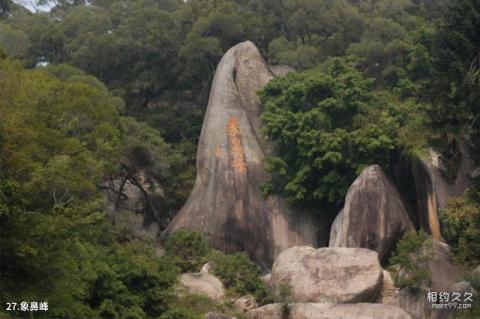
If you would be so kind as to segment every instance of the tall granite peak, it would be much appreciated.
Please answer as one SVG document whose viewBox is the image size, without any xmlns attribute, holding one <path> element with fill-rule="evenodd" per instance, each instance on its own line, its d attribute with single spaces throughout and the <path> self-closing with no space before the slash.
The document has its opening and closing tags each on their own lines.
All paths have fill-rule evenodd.
<svg viewBox="0 0 480 319">
<path fill-rule="evenodd" d="M 318 227 L 308 214 L 304 214 L 289 206 L 282 197 L 275 195 L 264 197 L 258 187 L 269 178 L 263 164 L 267 148 L 261 132 L 261 107 L 257 92 L 272 79 L 273 75 L 256 46 L 248 41 L 239 44 L 228 50 L 219 63 L 212 85 L 209 101 L 201 132 L 197 156 L 197 174 L 194 188 L 187 202 L 164 232 L 164 236 L 182 228 L 201 230 L 207 235 L 214 247 L 226 252 L 247 251 L 253 259 L 268 269 L 278 254 L 285 249 L 293 246 L 304 245 L 316 246 Z"/>
</svg>

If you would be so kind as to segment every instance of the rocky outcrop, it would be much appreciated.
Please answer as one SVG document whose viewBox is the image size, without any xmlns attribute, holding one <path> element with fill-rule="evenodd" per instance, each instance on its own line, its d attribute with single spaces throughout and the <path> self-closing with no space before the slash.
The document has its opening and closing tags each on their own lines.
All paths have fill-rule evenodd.
<svg viewBox="0 0 480 319">
<path fill-rule="evenodd" d="M 205 319 L 237 319 L 233 317 L 232 317 L 217 313 L 213 312 L 210 312 L 205 315 Z"/>
<path fill-rule="evenodd" d="M 212 269 L 212 265 L 211 262 L 207 262 L 207 263 L 203 265 L 200 271 L 202 273 L 211 273 Z"/>
<path fill-rule="evenodd" d="M 270 286 L 271 277 L 271 273 L 264 275 L 260 277 L 260 280 L 265 284 L 268 286 Z"/>
<path fill-rule="evenodd" d="M 466 293 L 469 293 L 476 294 L 476 291 L 470 282 L 465 281 L 462 281 L 455 283 L 451 286 L 450 291 L 460 293 L 463 295 Z"/>
<path fill-rule="evenodd" d="M 359 247 L 372 249 L 377 252 L 382 262 L 386 259 L 396 243 L 406 230 L 414 229 L 401 198 L 395 186 L 391 183 L 378 165 L 366 167 L 349 189 L 346 198 L 344 208 L 336 218 L 332 226 L 329 247 Z"/>
<path fill-rule="evenodd" d="M 440 314 L 433 310 L 427 301 L 427 291 L 421 289 L 417 289 L 405 288 L 396 293 L 388 302 L 388 304 L 398 307 L 404 310 L 414 319 L 440 319 Z"/>
<path fill-rule="evenodd" d="M 190 294 L 202 295 L 214 300 L 220 301 L 225 295 L 225 289 L 222 282 L 216 277 L 210 274 L 206 273 L 186 273 L 181 275 L 177 289 L 179 294 L 186 292 Z"/>
<path fill-rule="evenodd" d="M 383 279 L 381 291 L 378 297 L 377 302 L 380 303 L 387 304 L 390 299 L 397 293 L 399 289 L 395 287 L 395 283 L 393 278 L 391 274 L 387 271 L 383 269 Z"/>
<path fill-rule="evenodd" d="M 300 246 L 287 249 L 279 255 L 273 266 L 270 283 L 274 292 L 278 292 L 283 285 L 291 288 L 291 297 L 294 302 L 332 302 L 336 303 L 373 302 L 377 297 L 382 287 L 383 272 L 379 262 L 377 253 L 368 249 L 356 248 L 323 248 L 317 249 L 306 246 Z"/>
<path fill-rule="evenodd" d="M 257 93 L 273 76 L 255 45 L 249 41 L 237 45 L 229 50 L 219 63 L 213 82 L 208 105 L 202 128 L 197 155 L 197 174 L 195 186 L 187 202 L 166 230 L 163 237 L 180 228 L 199 229 L 208 235 L 213 246 L 225 252 L 246 251 L 256 261 L 268 269 L 278 253 L 289 247 L 306 244 L 315 246 L 319 235 L 318 226 L 311 218 L 309 214 L 304 214 L 289 207 L 284 199 L 278 196 L 263 197 L 258 187 L 269 178 L 263 166 L 263 162 L 267 149 L 262 137 L 260 115 L 261 111 Z"/>
<path fill-rule="evenodd" d="M 398 291 L 390 298 L 381 302 L 397 306 L 405 310 L 415 319 L 439 319 L 448 318 L 448 312 L 444 309 L 434 309 L 427 299 L 427 295 L 429 291 L 438 293 L 445 292 L 451 296 L 453 292 L 462 292 L 464 289 L 469 290 L 469 283 L 465 282 L 456 282 L 461 278 L 460 271 L 451 258 L 450 247 L 445 243 L 432 239 L 425 241 L 420 249 L 411 256 L 413 262 L 420 260 L 425 260 L 428 273 L 428 280 L 423 280 L 414 284 L 414 287 L 405 288 Z M 410 274 L 401 269 L 397 275 L 408 279 Z"/>
<path fill-rule="evenodd" d="M 258 306 L 254 297 L 250 295 L 246 295 L 248 296 L 243 296 L 234 301 L 234 305 L 235 309 L 240 312 L 243 313 L 247 312 L 254 309 L 258 307 Z"/>
<path fill-rule="evenodd" d="M 460 270 L 452 259 L 451 247 L 446 244 L 437 240 L 433 240 L 431 246 L 431 257 L 428 263 L 428 269 L 430 274 L 431 286 L 432 290 L 439 291 L 448 291 L 454 283 L 460 279 Z"/>
<path fill-rule="evenodd" d="M 418 265 L 426 270 L 428 274 L 428 278 L 414 283 L 417 288 L 428 289 L 439 291 L 447 291 L 456 282 L 461 278 L 459 269 L 453 260 L 452 260 L 450 248 L 447 244 L 433 239 L 429 239 L 422 244 L 421 248 L 410 256 L 410 263 Z M 395 276 L 403 281 L 407 281 L 411 278 L 411 274 L 403 268 L 398 268 L 397 275 Z"/>
<path fill-rule="evenodd" d="M 471 176 L 475 169 L 475 165 L 466 144 L 459 145 L 459 153 L 461 157 L 460 163 L 456 177 L 454 181 L 448 182 L 443 176 L 442 172 L 444 169 L 442 162 L 441 155 L 432 149 L 429 149 L 426 156 L 422 159 L 415 162 L 413 166 L 413 172 L 417 196 L 420 226 L 431 234 L 436 240 L 442 240 L 438 215 L 438 210 L 445 207 L 449 198 L 462 195 L 466 189 L 472 186 L 472 180 Z"/>
<path fill-rule="evenodd" d="M 261 307 L 247 313 L 248 319 L 411 319 L 410 315 L 398 307 L 386 305 L 361 303 L 357 304 L 340 304 L 318 303 L 299 303 L 291 305 L 272 304 Z"/>
</svg>

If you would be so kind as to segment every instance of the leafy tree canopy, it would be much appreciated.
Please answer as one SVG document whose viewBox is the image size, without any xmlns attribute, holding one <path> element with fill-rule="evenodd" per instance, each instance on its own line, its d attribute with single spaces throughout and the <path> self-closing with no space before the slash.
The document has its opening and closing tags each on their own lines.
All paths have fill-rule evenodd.
<svg viewBox="0 0 480 319">
<path fill-rule="evenodd" d="M 402 139 L 402 128 L 409 117 L 408 113 L 420 107 L 414 103 L 396 103 L 374 95 L 368 90 L 372 81 L 363 77 L 351 60 L 333 59 L 322 68 L 300 73 L 290 74 L 283 78 L 277 78 L 270 82 L 260 94 L 264 110 L 262 117 L 267 138 L 275 144 L 275 155 L 267 158 L 267 166 L 272 175 L 271 180 L 264 185 L 265 192 L 284 192 L 291 201 L 298 204 L 303 203 L 324 202 L 334 204 L 341 204 L 348 188 L 351 183 L 364 167 L 370 164 L 380 164 L 386 171 L 392 163 L 394 153 L 408 151 L 412 146 Z"/>
</svg>

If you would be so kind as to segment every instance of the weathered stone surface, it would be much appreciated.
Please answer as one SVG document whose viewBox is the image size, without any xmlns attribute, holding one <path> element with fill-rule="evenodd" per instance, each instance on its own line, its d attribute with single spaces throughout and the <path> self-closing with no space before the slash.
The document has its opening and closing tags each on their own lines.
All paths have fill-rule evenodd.
<svg viewBox="0 0 480 319">
<path fill-rule="evenodd" d="M 225 289 L 222 282 L 216 277 L 210 274 L 206 273 L 186 273 L 181 275 L 177 289 L 178 292 L 181 293 L 185 291 L 191 294 L 203 295 L 214 300 L 221 300 L 225 295 Z"/>
<path fill-rule="evenodd" d="M 456 283 L 455 283 L 450 287 L 450 291 L 453 292 L 461 293 L 462 295 L 465 293 L 470 293 L 475 294 L 476 292 L 471 283 L 467 281 L 461 281 Z"/>
<path fill-rule="evenodd" d="M 270 286 L 271 278 L 271 273 L 264 275 L 260 277 L 260 280 L 264 283 L 269 287 Z"/>
<path fill-rule="evenodd" d="M 411 262 L 415 264 L 420 263 L 423 265 L 427 261 L 426 267 L 428 272 L 428 279 L 423 280 L 415 283 L 415 287 L 428 290 L 429 289 L 435 291 L 448 291 L 452 285 L 458 281 L 461 278 L 459 269 L 454 262 L 451 257 L 450 247 L 444 243 L 433 239 L 429 239 L 423 243 L 422 248 L 410 255 Z M 407 271 L 398 265 L 396 265 L 398 271 L 397 276 L 401 279 L 407 279 L 411 278 L 411 274 Z"/>
<path fill-rule="evenodd" d="M 431 234 L 436 240 L 442 240 L 438 215 L 438 210 L 445 207 L 449 198 L 462 195 L 468 187 L 472 186 L 472 180 L 471 176 L 475 169 L 474 161 L 472 159 L 467 145 L 463 144 L 458 147 L 462 158 L 455 181 L 451 182 L 446 181 L 442 174 L 444 169 L 442 164 L 441 155 L 432 149 L 429 149 L 426 157 L 414 163 L 413 168 L 418 205 L 420 226 Z"/>
<path fill-rule="evenodd" d="M 393 305 L 399 307 L 407 312 L 411 315 L 413 319 L 428 318 L 431 314 L 429 310 L 426 306 L 426 296 L 423 291 L 405 288 L 395 294 L 388 302 L 388 304 Z"/>
<path fill-rule="evenodd" d="M 388 304 L 393 305 L 400 308 L 404 310 L 414 319 L 447 319 L 449 314 L 444 310 L 440 310 L 432 309 L 431 303 L 427 302 L 427 296 L 428 290 L 424 289 L 420 289 L 404 288 L 397 292 L 388 302 Z"/>
<path fill-rule="evenodd" d="M 379 295 L 376 302 L 384 304 L 387 304 L 390 299 L 397 293 L 399 289 L 395 287 L 394 279 L 393 279 L 391 274 L 387 271 L 383 269 L 383 278 L 382 287 Z"/>
<path fill-rule="evenodd" d="M 267 147 L 262 139 L 260 115 L 260 104 L 257 93 L 273 76 L 255 45 L 250 42 L 243 42 L 228 50 L 218 65 L 213 82 L 208 105 L 202 128 L 197 155 L 197 174 L 195 186 L 187 202 L 164 232 L 163 237 L 180 228 L 199 229 L 209 236 L 212 246 L 225 252 L 247 251 L 254 260 L 268 269 L 279 252 L 289 247 L 306 244 L 316 246 L 319 234 L 327 234 L 326 230 L 320 231 L 310 214 L 303 214 L 289 206 L 280 196 L 269 196 L 265 199 L 258 187 L 269 178 L 263 166 L 263 160 L 267 151 Z"/>
<path fill-rule="evenodd" d="M 212 268 L 212 264 L 209 262 L 207 262 L 207 263 L 203 265 L 200 271 L 202 273 L 211 273 Z"/>
<path fill-rule="evenodd" d="M 474 275 L 480 277 L 480 265 L 478 266 L 475 268 L 474 267 L 473 273 Z"/>
<path fill-rule="evenodd" d="M 441 160 L 441 155 L 436 152 L 432 149 L 429 150 L 429 155 L 427 159 L 425 159 L 425 163 L 430 170 L 432 181 L 437 198 L 438 205 L 440 209 L 445 207 L 449 198 L 462 195 L 466 189 L 472 186 L 472 182 L 471 175 L 475 168 L 476 167 L 466 144 L 459 145 L 459 149 L 461 156 L 461 160 L 456 177 L 453 183 L 449 183 L 443 178 L 442 173 L 443 168 Z"/>
<path fill-rule="evenodd" d="M 382 286 L 383 273 L 376 252 L 361 248 L 324 248 L 316 249 L 306 246 L 300 246 L 287 249 L 279 255 L 273 266 L 271 277 L 272 290 L 276 291 L 283 285 L 290 285 L 293 302 L 372 302 L 377 298 Z"/>
<path fill-rule="evenodd" d="M 283 304 L 271 304 L 254 310 L 247 313 L 248 319 L 411 319 L 410 315 L 400 308 L 393 306 L 378 304 L 358 303 L 360 304 L 340 304 L 318 303 L 300 303 L 291 305 L 286 308 Z"/>
<path fill-rule="evenodd" d="M 451 297 L 453 292 L 460 292 L 471 287 L 468 282 L 457 282 L 460 277 L 460 271 L 451 258 L 450 247 L 445 243 L 435 240 L 428 240 L 423 245 L 421 249 L 412 256 L 412 258 L 424 257 L 428 257 L 427 267 L 429 274 L 429 278 L 428 282 L 424 281 L 415 284 L 415 287 L 398 290 L 394 296 L 382 302 L 397 306 L 405 310 L 415 319 L 441 319 L 448 318 L 450 312 L 445 309 L 438 309 L 432 308 L 432 304 L 427 300 L 427 295 L 429 291 L 440 293 L 441 292 L 447 292 Z M 409 274 L 401 269 L 398 275 L 408 278 Z"/>
<path fill-rule="evenodd" d="M 452 259 L 451 254 L 450 247 L 446 244 L 442 242 L 437 240 L 433 240 L 431 247 L 431 258 L 428 264 L 428 268 L 430 273 L 431 285 L 432 290 L 439 291 L 448 291 L 452 285 L 460 279 L 460 271 Z"/>
<path fill-rule="evenodd" d="M 213 312 L 210 312 L 205 315 L 205 319 L 237 319 L 234 317 L 232 317 L 217 313 Z"/>
<path fill-rule="evenodd" d="M 359 304 L 339 304 L 335 305 L 315 304 L 302 304 L 294 306 L 291 313 L 291 318 L 294 319 L 308 318 L 315 319 L 372 319 L 411 319 L 410 315 L 400 308 L 378 304 L 373 304 L 361 303 Z"/>
<path fill-rule="evenodd" d="M 250 319 L 289 319 L 287 306 L 279 303 L 274 304 L 268 304 L 248 312 L 246 316 Z"/>
<path fill-rule="evenodd" d="M 349 188 L 346 198 L 344 207 L 341 212 L 336 218 L 331 228 L 330 247 L 357 247 L 368 248 L 376 251 L 383 262 L 398 240 L 406 230 L 413 229 L 413 225 L 409 219 L 408 215 L 398 191 L 390 182 L 382 170 L 378 165 L 373 165 L 364 169 L 360 175 Z"/>
<path fill-rule="evenodd" d="M 240 312 L 244 313 L 254 309 L 258 307 L 258 306 L 254 297 L 250 295 L 246 295 L 248 296 L 243 296 L 234 301 L 234 307 Z"/>
</svg>

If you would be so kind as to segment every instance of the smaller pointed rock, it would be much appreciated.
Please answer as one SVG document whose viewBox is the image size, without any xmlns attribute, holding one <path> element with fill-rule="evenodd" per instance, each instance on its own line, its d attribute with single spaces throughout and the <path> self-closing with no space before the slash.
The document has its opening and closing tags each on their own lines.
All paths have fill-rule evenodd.
<svg viewBox="0 0 480 319">
<path fill-rule="evenodd" d="M 379 165 L 373 165 L 366 168 L 350 187 L 347 194 L 344 207 L 333 223 L 330 235 L 330 247 L 355 247 L 372 249 L 378 253 L 380 260 L 385 261 L 397 242 L 405 231 L 414 229 L 401 198 L 395 186 L 391 184 Z"/>
</svg>

